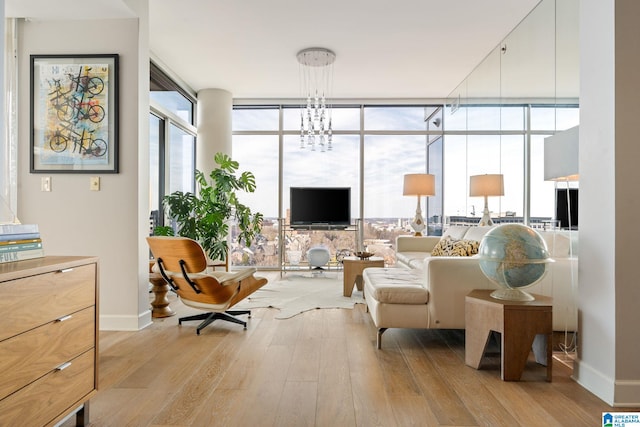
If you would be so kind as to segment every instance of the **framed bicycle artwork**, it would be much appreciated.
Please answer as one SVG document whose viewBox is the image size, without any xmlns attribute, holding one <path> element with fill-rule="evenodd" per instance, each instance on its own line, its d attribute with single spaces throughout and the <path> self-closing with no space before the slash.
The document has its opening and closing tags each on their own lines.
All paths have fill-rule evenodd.
<svg viewBox="0 0 640 427">
<path fill-rule="evenodd" d="M 30 120 L 31 124 L 31 152 L 30 173 L 118 173 L 118 54 L 96 54 L 94 55 L 31 55 L 31 84 L 30 88 L 31 102 Z"/>
</svg>

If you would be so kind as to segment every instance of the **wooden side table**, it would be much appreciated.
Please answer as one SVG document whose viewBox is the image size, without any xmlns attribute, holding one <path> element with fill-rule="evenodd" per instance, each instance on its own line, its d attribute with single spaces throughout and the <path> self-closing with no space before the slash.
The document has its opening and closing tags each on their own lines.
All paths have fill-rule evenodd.
<svg viewBox="0 0 640 427">
<path fill-rule="evenodd" d="M 492 298 L 490 294 L 493 290 L 473 290 L 465 298 L 465 363 L 475 369 L 479 368 L 491 331 L 501 332 L 501 378 L 506 381 L 519 381 L 522 375 L 536 335 L 543 334 L 546 338 L 547 382 L 552 380 L 552 298 L 534 294 L 535 300 L 526 302 L 501 300 Z"/>
<path fill-rule="evenodd" d="M 170 303 L 167 297 L 167 293 L 171 290 L 169 286 L 162 277 L 160 273 L 152 272 L 152 268 L 156 261 L 150 260 L 149 263 L 149 281 L 152 285 L 152 291 L 154 294 L 154 300 L 150 303 L 152 307 L 152 318 L 160 318 L 172 316 L 176 314 L 170 306 Z"/>
<path fill-rule="evenodd" d="M 380 257 L 371 257 L 367 259 L 359 259 L 361 258 L 351 256 L 343 259 L 344 272 L 343 281 L 343 295 L 349 298 L 352 294 L 354 283 L 355 283 L 358 290 L 362 292 L 363 286 L 363 281 L 362 274 L 364 269 L 370 267 L 384 267 L 384 259 Z"/>
</svg>

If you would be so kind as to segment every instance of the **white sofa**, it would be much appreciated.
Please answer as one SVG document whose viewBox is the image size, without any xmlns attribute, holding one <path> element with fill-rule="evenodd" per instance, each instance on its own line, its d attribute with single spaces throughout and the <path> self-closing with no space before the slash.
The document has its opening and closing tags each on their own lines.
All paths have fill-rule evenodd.
<svg viewBox="0 0 640 427">
<path fill-rule="evenodd" d="M 422 328 L 465 329 L 465 297 L 472 289 L 494 289 L 498 287 L 487 279 L 480 269 L 478 257 L 431 256 L 431 252 L 441 238 L 434 236 L 417 237 L 409 236 L 398 236 L 396 243 L 396 257 L 398 266 L 394 268 L 368 268 L 363 274 L 367 307 L 378 330 L 378 348 L 383 331 L 389 328 Z M 572 245 L 576 232 L 552 232 L 541 232 L 554 262 L 550 264 L 547 273 L 541 281 L 525 290 L 529 292 L 553 297 L 553 328 L 558 331 L 577 331 L 577 311 L 575 295 L 575 288 L 577 281 L 577 257 L 570 255 L 577 253 Z M 452 226 L 442 235 L 454 238 L 480 241 L 490 227 Z"/>
</svg>

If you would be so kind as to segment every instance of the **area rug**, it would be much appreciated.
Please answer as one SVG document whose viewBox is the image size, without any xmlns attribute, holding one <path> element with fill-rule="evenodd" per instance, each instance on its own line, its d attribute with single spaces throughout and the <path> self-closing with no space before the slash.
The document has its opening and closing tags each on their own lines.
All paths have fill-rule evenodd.
<svg viewBox="0 0 640 427">
<path fill-rule="evenodd" d="M 329 272 L 316 277 L 310 274 L 295 274 L 287 273 L 284 277 L 271 281 L 237 305 L 233 309 L 276 308 L 280 312 L 274 317 L 278 319 L 287 319 L 303 312 L 315 309 L 340 308 L 352 309 L 356 303 L 364 303 L 363 294 L 354 287 L 351 297 L 343 297 L 343 278 L 342 273 L 335 273 Z"/>
</svg>

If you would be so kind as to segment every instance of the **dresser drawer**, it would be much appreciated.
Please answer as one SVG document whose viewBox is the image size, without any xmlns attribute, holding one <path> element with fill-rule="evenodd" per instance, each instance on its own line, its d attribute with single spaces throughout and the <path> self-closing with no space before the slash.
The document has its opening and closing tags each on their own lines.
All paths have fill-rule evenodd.
<svg viewBox="0 0 640 427">
<path fill-rule="evenodd" d="M 7 281 L 0 283 L 0 311 L 3 315 L 0 331 L 0 341 L 22 332 L 36 327 L 95 304 L 96 298 L 96 264 L 92 263 L 73 268 L 45 273 Z"/>
<path fill-rule="evenodd" d="M 95 307 L 90 307 L 60 320 L 48 323 L 42 326 L 11 338 L 0 342 L 0 399 L 1 399 L 48 373 L 58 366 L 72 359 L 94 347 L 95 343 Z"/>
<path fill-rule="evenodd" d="M 94 389 L 94 351 L 90 350 L 72 360 L 70 365 L 64 369 L 54 371 L 0 401 L 0 425 L 40 426 L 49 423 L 60 416 L 74 409 L 88 399 L 90 394 Z"/>
</svg>

